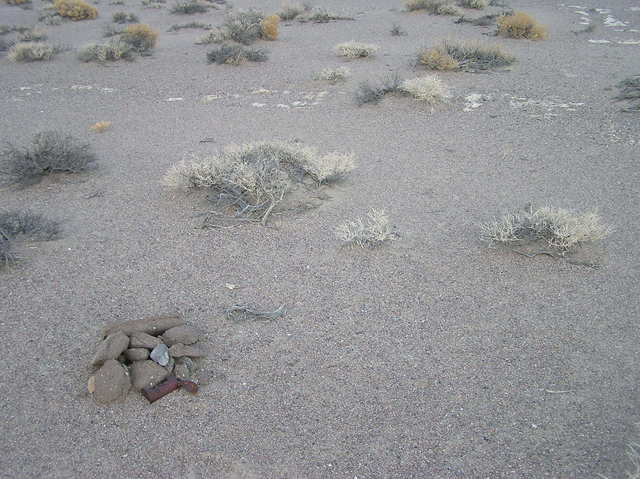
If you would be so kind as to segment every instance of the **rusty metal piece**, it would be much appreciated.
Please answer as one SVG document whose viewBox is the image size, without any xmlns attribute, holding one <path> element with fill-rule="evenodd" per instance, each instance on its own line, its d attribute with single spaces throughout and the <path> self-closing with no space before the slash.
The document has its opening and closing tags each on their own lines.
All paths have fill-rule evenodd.
<svg viewBox="0 0 640 479">
<path fill-rule="evenodd" d="M 142 395 L 151 403 L 155 402 L 168 394 L 174 391 L 180 387 L 180 383 L 175 376 L 169 376 L 161 383 L 155 386 L 142 389 Z"/>
</svg>

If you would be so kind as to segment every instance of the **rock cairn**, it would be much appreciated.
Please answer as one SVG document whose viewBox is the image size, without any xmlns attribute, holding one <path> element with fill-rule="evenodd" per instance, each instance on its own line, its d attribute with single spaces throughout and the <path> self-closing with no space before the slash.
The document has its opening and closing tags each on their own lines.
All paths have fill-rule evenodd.
<svg viewBox="0 0 640 479">
<path fill-rule="evenodd" d="M 94 372 L 89 380 L 88 389 L 98 404 L 107 404 L 124 399 L 131 388 L 142 393 L 151 403 L 178 388 L 182 388 L 193 393 L 197 392 L 197 382 L 194 376 L 196 361 L 206 355 L 198 342 L 201 334 L 194 328 L 186 325 L 178 316 L 161 316 L 116 323 L 106 327 L 91 364 L 91 368 Z"/>
</svg>

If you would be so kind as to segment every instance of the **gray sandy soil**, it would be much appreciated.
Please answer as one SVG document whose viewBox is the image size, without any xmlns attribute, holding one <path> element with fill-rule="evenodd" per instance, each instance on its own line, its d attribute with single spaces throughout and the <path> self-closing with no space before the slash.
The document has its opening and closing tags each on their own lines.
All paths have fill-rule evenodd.
<svg viewBox="0 0 640 479">
<path fill-rule="evenodd" d="M 52 42 L 76 48 L 100 38 L 114 11 L 133 12 L 161 33 L 152 57 L 104 65 L 80 63 L 72 50 L 48 62 L 15 65 L 0 56 L 1 138 L 22 146 L 40 130 L 59 129 L 91 142 L 99 158 L 96 170 L 81 175 L 51 177 L 32 187 L 0 189 L 0 208 L 29 208 L 62 222 L 63 236 L 54 242 L 20 244 L 21 262 L 0 273 L 3 400 L 1 405 L 0 476 L 8 478 L 551 478 L 624 477 L 626 444 L 636 439 L 639 414 L 639 223 L 638 114 L 621 113 L 612 86 L 640 70 L 640 45 L 615 42 L 640 40 L 640 4 L 634 0 L 580 2 L 583 9 L 606 8 L 627 27 L 605 27 L 606 14 L 590 13 L 596 32 L 577 35 L 581 15 L 553 0 L 513 0 L 512 7 L 528 12 L 550 28 L 550 40 L 535 42 L 486 37 L 493 29 L 453 23 L 454 18 L 405 13 L 400 0 L 325 0 L 316 4 L 355 17 L 356 21 L 282 25 L 278 41 L 258 43 L 272 53 L 268 62 L 235 66 L 206 65 L 207 46 L 193 45 L 203 31 L 165 32 L 170 25 L 194 20 L 219 25 L 224 19 L 223 9 L 189 17 L 141 7 L 138 0 L 118 6 L 101 1 L 97 20 L 45 27 Z M 190 153 L 212 154 L 230 143 L 294 138 L 327 151 L 355 152 L 360 165 L 318 209 L 275 218 L 270 228 L 251 225 L 227 230 L 201 230 L 198 214 L 208 209 L 202 195 L 170 191 L 160 183 L 165 170 Z M 176 312 L 204 332 L 211 353 L 201 366 L 199 395 L 177 392 L 151 405 L 132 391 L 125 403 L 99 408 L 87 393 L 88 365 L 101 329 L 110 322 Z M 605 265 L 596 269 L 541 255 L 533 259 L 490 248 L 479 240 L 479 223 L 530 202 L 598 212 L 617 230 L 605 242 Z M 439 75 L 453 89 L 453 100 L 434 110 L 408 98 L 388 97 L 379 105 L 356 107 L 352 95 L 359 82 L 398 70 L 405 78 L 425 74 L 410 64 L 418 48 L 444 38 L 482 39 L 501 44 L 519 60 L 510 70 L 483 74 L 449 73 Z M 400 236 L 378 250 L 344 249 L 334 237 L 335 225 L 366 213 L 370 207 L 386 209 Z M 240 302 L 271 310 L 286 303 L 288 315 L 276 321 L 230 322 L 222 310 Z M 333 54 L 335 44 L 352 39 L 381 45 L 375 58 L 347 62 Z M 34 24 L 42 4 L 36 0 L 32 11 L 0 5 L 0 24 Z M 334 86 L 311 79 L 322 68 L 347 65 L 354 75 L 347 83 Z M 279 1 L 242 1 L 233 5 L 276 11 Z M 467 112 L 465 97 L 476 92 L 492 98 Z M 103 119 L 114 123 L 104 134 L 90 133 L 88 126 Z M 391 37 L 392 24 L 403 26 L 408 36 Z M 221 97 L 202 104 L 205 94 Z"/>
</svg>

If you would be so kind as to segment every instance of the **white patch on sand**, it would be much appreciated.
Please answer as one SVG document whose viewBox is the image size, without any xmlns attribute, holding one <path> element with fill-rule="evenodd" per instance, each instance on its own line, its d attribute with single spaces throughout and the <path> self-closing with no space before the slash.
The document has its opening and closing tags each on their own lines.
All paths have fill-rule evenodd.
<svg viewBox="0 0 640 479">
<path fill-rule="evenodd" d="M 602 39 L 589 39 L 588 42 L 594 44 L 607 44 L 612 43 L 608 40 Z"/>
<path fill-rule="evenodd" d="M 582 107 L 586 103 L 578 102 L 569 102 L 561 101 L 556 99 L 538 100 L 521 97 L 517 97 L 506 94 L 509 99 L 510 107 L 517 109 L 521 109 L 530 111 L 540 109 L 545 110 L 543 116 L 559 116 L 558 110 L 573 112 L 577 111 L 578 107 Z M 535 117 L 540 115 L 531 115 Z"/>
<path fill-rule="evenodd" d="M 616 41 L 617 44 L 624 45 L 640 45 L 640 40 L 626 40 L 622 41 Z"/>
<path fill-rule="evenodd" d="M 89 85 L 72 85 L 71 88 L 73 90 L 92 90 L 93 88 L 93 86 Z"/>
<path fill-rule="evenodd" d="M 184 101 L 184 98 L 180 97 L 173 97 L 165 99 L 165 101 L 169 102 Z"/>
<path fill-rule="evenodd" d="M 260 94 L 265 94 L 272 93 L 272 91 L 264 88 L 260 88 L 251 92 L 251 94 L 255 95 Z"/>
<path fill-rule="evenodd" d="M 627 23 L 617 19 L 614 17 L 610 15 L 608 15 L 604 20 L 604 25 L 607 27 L 623 27 L 627 26 Z"/>
<path fill-rule="evenodd" d="M 285 104 L 277 104 L 276 107 L 279 108 L 286 109 L 290 109 L 290 106 Z"/>
<path fill-rule="evenodd" d="M 480 107 L 484 103 L 492 99 L 491 95 L 485 95 L 478 93 L 473 93 L 465 97 L 465 106 L 463 110 L 465 112 L 469 112 Z"/>
<path fill-rule="evenodd" d="M 103 87 L 104 88 L 100 88 L 100 92 L 101 91 L 105 93 L 111 93 L 116 91 L 117 90 L 113 88 Z"/>
<path fill-rule="evenodd" d="M 636 11 L 640 12 L 640 7 L 630 7 L 629 10 L 632 11 Z"/>
<path fill-rule="evenodd" d="M 581 10 L 576 10 L 574 13 L 581 15 L 585 17 L 589 17 L 589 13 L 585 11 Z"/>
<path fill-rule="evenodd" d="M 219 95 L 209 94 L 211 95 L 205 95 L 205 96 L 201 98 L 200 103 L 205 104 L 207 104 L 219 99 L 223 97 Z"/>
<path fill-rule="evenodd" d="M 267 105 L 265 103 L 261 103 L 255 102 L 250 105 L 257 108 L 261 108 Z"/>
<path fill-rule="evenodd" d="M 601 15 L 608 14 L 612 11 L 609 9 L 595 8 L 595 11 Z"/>
</svg>

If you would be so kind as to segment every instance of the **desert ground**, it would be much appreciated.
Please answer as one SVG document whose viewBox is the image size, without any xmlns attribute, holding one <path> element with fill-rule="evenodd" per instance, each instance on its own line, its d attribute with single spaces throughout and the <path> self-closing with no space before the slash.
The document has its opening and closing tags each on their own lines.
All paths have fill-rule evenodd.
<svg viewBox="0 0 640 479">
<path fill-rule="evenodd" d="M 206 55 L 213 45 L 195 45 L 204 30 L 167 31 L 171 25 L 196 21 L 216 26 L 225 22 L 225 5 L 195 15 L 172 15 L 170 3 L 147 9 L 137 0 L 118 5 L 100 0 L 97 19 L 40 26 L 62 51 L 50 61 L 14 63 L 0 52 L 1 140 L 23 147 L 40 131 L 59 130 L 89 143 L 98 158 L 94 168 L 80 174 L 52 175 L 26 188 L 7 184 L 0 189 L 0 210 L 27 209 L 60 222 L 62 235 L 51 242 L 16 242 L 18 261 L 0 270 L 0 326 L 3 386 L 0 476 L 4 478 L 598 478 L 621 479 L 634 468 L 626 453 L 628 445 L 638 440 L 639 398 L 640 224 L 639 113 L 622 112 L 625 104 L 614 100 L 619 82 L 640 72 L 640 3 L 636 0 L 581 0 L 575 4 L 546 0 L 510 0 L 509 7 L 528 13 L 549 29 L 544 41 L 495 37 L 495 28 L 455 22 L 456 17 L 406 11 L 401 0 L 320 0 L 313 4 L 355 19 L 325 23 L 281 22 L 278 39 L 254 44 L 269 51 L 268 61 L 238 65 L 207 64 Z M 271 140 L 299 141 L 325 152 L 352 152 L 359 166 L 341 182 L 323 190 L 326 200 L 311 209 L 273 216 L 267 225 L 252 223 L 230 228 L 202 228 L 202 214 L 211 208 L 204 195 L 168 189 L 161 181 L 170 166 L 191 155 L 213 155 L 228 145 Z M 151 405 L 132 390 L 124 402 L 97 405 L 87 390 L 88 365 L 105 324 L 159 314 L 178 314 L 203 332 L 209 356 L 200 363 L 198 395 L 178 391 Z M 489 245 L 480 239 L 480 224 L 529 203 L 587 211 L 595 208 L 613 231 L 598 248 L 598 264 L 542 255 L 527 257 Z M 395 72 L 408 79 L 428 73 L 413 61 L 418 49 L 448 38 L 497 42 L 518 59 L 510 68 L 484 72 L 441 72 L 438 77 L 451 88 L 451 99 L 434 107 L 400 95 L 388 95 L 378 104 L 357 105 L 352 97 L 359 83 Z M 131 12 L 160 33 L 153 54 L 130 61 L 82 63 L 76 51 L 88 42 L 104 41 L 102 31 L 116 11 Z M 377 248 L 344 247 L 334 234 L 338 223 L 365 215 L 370 208 L 383 208 L 395 228 L 396 238 Z M 33 0 L 32 9 L 0 4 L 0 24 L 35 26 L 45 2 Z M 275 320 L 229 321 L 223 311 L 239 303 L 270 311 L 286 304 L 286 315 Z M 381 46 L 376 56 L 351 61 L 337 56 L 333 46 L 351 39 Z M 352 77 L 336 85 L 313 79 L 316 71 L 342 66 L 350 68 Z M 280 10 L 280 1 L 233 0 L 233 10 L 255 8 L 267 14 Z M 103 134 L 88 129 L 99 120 L 113 123 Z M 399 25 L 407 35 L 391 36 L 392 26 Z"/>
</svg>

